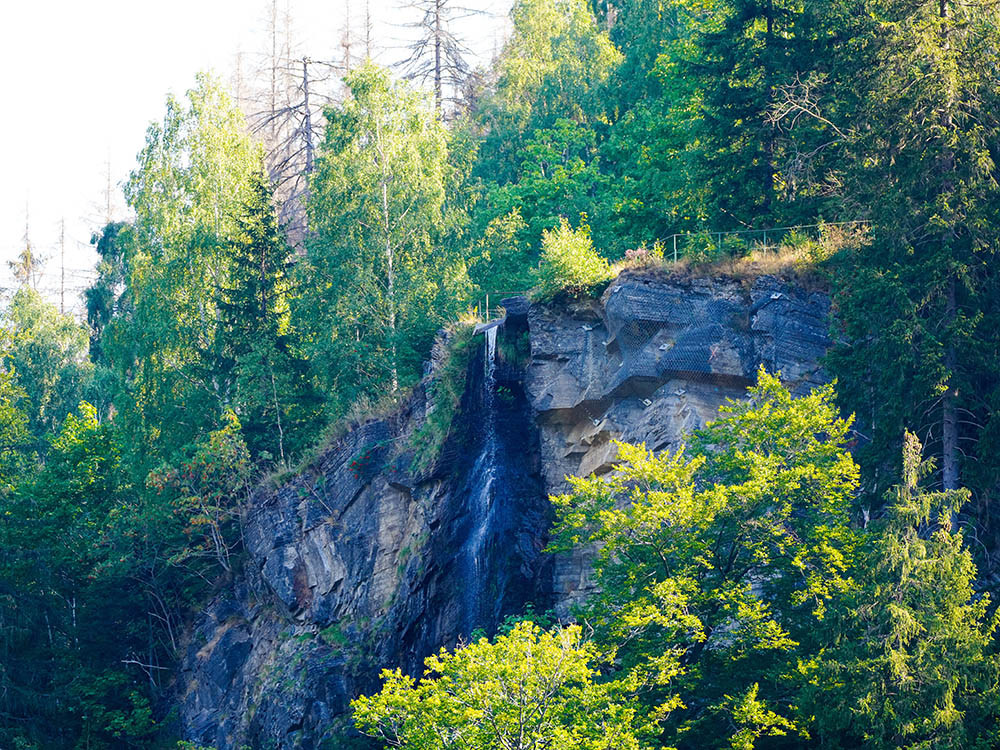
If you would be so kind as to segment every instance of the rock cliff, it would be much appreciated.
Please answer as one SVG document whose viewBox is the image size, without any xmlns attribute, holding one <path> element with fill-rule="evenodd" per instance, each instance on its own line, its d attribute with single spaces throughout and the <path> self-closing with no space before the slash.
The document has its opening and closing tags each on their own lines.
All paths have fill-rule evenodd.
<svg viewBox="0 0 1000 750">
<path fill-rule="evenodd" d="M 208 606 L 193 629 L 178 681 L 178 717 L 184 737 L 219 749 L 350 747 L 346 709 L 352 696 L 377 688 L 379 668 L 397 666 L 416 674 L 425 655 L 468 636 L 474 626 L 488 630 L 529 604 L 564 614 L 588 589 L 586 552 L 552 559 L 544 553 L 551 516 L 547 496 L 564 490 L 566 475 L 609 471 L 614 459 L 613 438 L 644 443 L 656 450 L 676 448 L 685 433 L 709 421 L 727 398 L 739 398 L 762 366 L 781 373 L 796 389 L 806 390 L 824 380 L 818 362 L 828 345 L 828 298 L 764 277 L 746 286 L 730 280 L 681 280 L 636 273 L 622 275 L 599 300 L 531 307 L 522 299 L 511 301 L 495 358 L 488 346 L 469 365 L 466 391 L 450 436 L 433 468 L 415 473 L 405 447 L 431 405 L 422 386 L 399 414 L 358 426 L 333 443 L 309 469 L 279 487 L 263 487 L 254 495 L 246 526 L 246 564 L 236 583 Z"/>
</svg>

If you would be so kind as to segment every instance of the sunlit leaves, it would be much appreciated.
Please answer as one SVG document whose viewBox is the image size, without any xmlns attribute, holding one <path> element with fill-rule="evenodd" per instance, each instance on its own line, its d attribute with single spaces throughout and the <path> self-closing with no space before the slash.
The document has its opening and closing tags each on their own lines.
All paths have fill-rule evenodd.
<svg viewBox="0 0 1000 750">
<path fill-rule="evenodd" d="M 479 750 L 639 750 L 654 728 L 633 696 L 635 684 L 629 680 L 604 680 L 598 671 L 599 653 L 593 644 L 584 640 L 580 626 L 569 626 L 546 631 L 526 620 L 492 642 L 485 639 L 427 658 L 425 677 L 419 681 L 396 670 L 383 672 L 384 685 L 380 693 L 354 700 L 355 722 L 363 731 L 393 746 L 413 750 L 457 750 L 470 747 Z"/>
</svg>

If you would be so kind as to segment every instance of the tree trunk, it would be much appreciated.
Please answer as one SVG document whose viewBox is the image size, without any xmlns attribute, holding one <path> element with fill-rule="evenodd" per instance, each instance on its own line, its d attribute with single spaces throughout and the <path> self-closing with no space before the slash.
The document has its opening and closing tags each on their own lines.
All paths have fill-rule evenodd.
<svg viewBox="0 0 1000 750">
<path fill-rule="evenodd" d="M 443 37 L 442 18 L 443 4 L 444 0 L 435 0 L 434 36 L 435 54 L 434 79 L 435 102 L 437 110 L 439 114 L 443 114 L 442 109 L 443 95 L 442 90 L 442 55 Z"/>
<path fill-rule="evenodd" d="M 391 365 L 391 390 L 394 394 L 398 390 L 397 343 L 397 334 L 396 307 L 393 263 L 394 261 L 389 222 L 389 214 L 387 194 L 388 180 L 383 178 L 382 185 L 382 197 L 386 244 L 385 249 L 387 269 L 387 291 L 389 311 L 388 332 L 390 341 Z"/>
<path fill-rule="evenodd" d="M 386 283 L 388 307 L 388 335 L 390 351 L 391 393 L 395 393 L 398 389 L 397 315 L 395 292 L 394 265 L 394 255 L 388 198 L 388 185 L 391 178 L 387 157 L 382 139 L 380 123 L 376 122 L 376 141 L 382 172 L 380 184 L 381 191 L 383 228 L 385 239 Z"/>
<path fill-rule="evenodd" d="M 944 364 L 946 371 L 946 389 L 942 398 L 942 485 L 944 490 L 958 489 L 960 482 L 958 441 L 957 391 L 954 384 L 957 356 L 952 330 L 957 315 L 956 282 L 955 271 L 950 269 L 946 285 L 946 300 L 944 325 L 946 341 Z M 940 167 L 942 180 L 941 189 L 944 194 L 950 194 L 955 189 L 951 178 L 955 167 L 955 155 L 947 148 L 941 156 Z M 955 97 L 950 78 L 941 118 L 941 124 L 946 134 L 954 128 L 953 110 Z M 939 0 L 939 14 L 942 21 L 942 47 L 946 54 L 950 48 L 950 29 L 948 23 L 948 0 Z M 952 252 L 949 244 L 955 233 L 953 229 L 942 234 L 942 260 L 950 263 Z"/>
<path fill-rule="evenodd" d="M 306 159 L 304 172 L 307 176 L 313 172 L 314 165 L 313 140 L 309 95 L 308 65 L 310 61 L 307 57 L 303 57 L 302 63 L 303 73 L 304 117 L 304 128 L 305 150 Z M 304 203 L 308 202 L 308 182 L 307 184 L 306 193 L 303 198 Z"/>
<path fill-rule="evenodd" d="M 947 371 L 947 387 L 942 400 L 942 481 L 943 489 L 948 490 L 958 489 L 960 480 L 959 470 L 958 439 L 957 391 L 954 385 L 954 374 L 957 362 L 955 346 L 953 341 L 949 341 L 946 347 L 944 364 Z M 948 280 L 945 326 L 950 329 L 954 322 L 957 313 L 955 279 L 953 274 Z"/>
</svg>

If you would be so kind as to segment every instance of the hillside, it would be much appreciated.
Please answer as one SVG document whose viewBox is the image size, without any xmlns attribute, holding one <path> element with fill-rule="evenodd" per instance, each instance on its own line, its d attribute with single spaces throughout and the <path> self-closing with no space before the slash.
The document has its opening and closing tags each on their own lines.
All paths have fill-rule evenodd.
<svg viewBox="0 0 1000 750">
<path fill-rule="evenodd" d="M 513 0 L 508 17 L 467 16 L 493 58 L 464 46 L 458 0 L 415 0 L 395 13 L 412 36 L 403 62 L 377 38 L 366 6 L 362 60 L 356 14 L 316 1 L 316 14 L 345 26 L 339 44 L 316 25 L 316 51 L 293 43 L 294 3 L 269 0 L 265 21 L 238 7 L 217 31 L 262 33 L 269 42 L 256 70 L 196 74 L 185 92 L 165 95 L 126 179 L 107 189 L 91 243 L 97 262 L 76 305 L 61 240 L 58 306 L 27 219 L 0 314 L 0 749 L 65 750 L 387 747 L 409 750 L 605 750 L 993 748 L 1000 725 L 1000 523 L 1000 85 L 1000 3 L 985 0 Z M 92 89 L 86 101 L 139 106 L 137 93 Z M 135 41 L 155 25 L 121 14 Z M 142 60 L 108 56 L 117 65 L 144 72 Z M 138 4 L 137 13 L 179 12 Z"/>
</svg>

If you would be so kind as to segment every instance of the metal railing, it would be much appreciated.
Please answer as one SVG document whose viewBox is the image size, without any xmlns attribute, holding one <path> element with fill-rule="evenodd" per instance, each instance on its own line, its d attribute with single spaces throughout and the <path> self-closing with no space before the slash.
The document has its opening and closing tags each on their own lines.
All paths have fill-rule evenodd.
<svg viewBox="0 0 1000 750">
<path fill-rule="evenodd" d="M 830 222 L 763 229 L 736 230 L 723 232 L 704 231 L 672 234 L 661 241 L 665 251 L 670 252 L 675 263 L 685 255 L 685 245 L 689 246 L 697 240 L 703 248 L 712 244 L 721 253 L 727 238 L 734 237 L 743 241 L 747 249 L 759 249 L 766 251 L 771 247 L 778 248 L 789 234 L 811 230 L 818 230 L 817 235 L 824 227 L 849 226 L 868 226 L 868 221 L 859 220 L 855 221 Z"/>
</svg>

